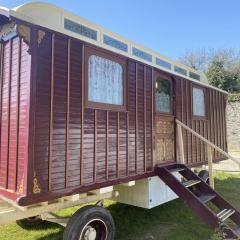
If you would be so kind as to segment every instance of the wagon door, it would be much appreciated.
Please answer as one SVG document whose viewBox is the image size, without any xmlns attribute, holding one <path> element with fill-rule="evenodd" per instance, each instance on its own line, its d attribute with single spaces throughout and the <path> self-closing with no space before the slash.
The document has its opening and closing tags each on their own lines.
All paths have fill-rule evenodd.
<svg viewBox="0 0 240 240">
<path fill-rule="evenodd" d="M 175 121 L 174 112 L 173 89 L 173 80 L 170 78 L 164 77 L 157 73 L 155 75 L 155 164 L 160 164 L 171 163 L 175 161 L 175 142 L 174 138 L 175 134 L 174 119 Z"/>
</svg>

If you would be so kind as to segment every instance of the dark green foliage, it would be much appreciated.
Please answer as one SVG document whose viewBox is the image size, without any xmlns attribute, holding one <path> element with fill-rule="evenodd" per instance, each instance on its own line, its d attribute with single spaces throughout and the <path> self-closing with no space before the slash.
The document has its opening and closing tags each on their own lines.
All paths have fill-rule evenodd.
<svg viewBox="0 0 240 240">
<path fill-rule="evenodd" d="M 231 93 L 233 94 L 229 94 L 228 97 L 228 101 L 231 102 L 240 102 L 240 93 Z"/>
<path fill-rule="evenodd" d="M 182 63 L 187 65 L 195 69 L 203 72 L 206 74 L 210 84 L 217 87 L 222 89 L 231 93 L 238 92 L 240 91 L 240 52 L 235 49 L 230 48 L 228 49 L 199 49 L 191 51 L 188 51 L 181 57 L 179 59 Z"/>
<path fill-rule="evenodd" d="M 239 76 L 237 72 L 232 71 L 224 66 L 224 62 L 220 60 L 214 60 L 209 66 L 209 67 L 206 73 L 208 79 L 210 84 L 211 84 L 226 91 L 233 92 L 238 91 L 239 89 Z"/>
</svg>

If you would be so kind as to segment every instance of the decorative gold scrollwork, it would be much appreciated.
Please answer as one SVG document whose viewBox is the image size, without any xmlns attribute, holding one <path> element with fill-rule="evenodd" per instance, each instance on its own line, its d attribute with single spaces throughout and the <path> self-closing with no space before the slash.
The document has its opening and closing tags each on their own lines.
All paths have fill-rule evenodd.
<svg viewBox="0 0 240 240">
<path fill-rule="evenodd" d="M 44 31 L 40 30 L 38 30 L 38 47 L 39 47 L 43 40 L 46 34 Z"/>
<path fill-rule="evenodd" d="M 25 193 L 24 192 L 24 176 L 23 176 L 20 183 L 18 192 L 21 194 Z"/>
<path fill-rule="evenodd" d="M 41 189 L 39 185 L 38 181 L 36 177 L 34 177 L 33 182 L 33 192 L 34 194 L 38 194 L 41 193 Z"/>
<path fill-rule="evenodd" d="M 20 24 L 20 25 L 17 26 L 17 31 L 18 29 L 19 36 L 21 36 L 25 42 L 29 45 L 30 45 L 31 35 L 31 28 L 28 26 Z"/>
</svg>

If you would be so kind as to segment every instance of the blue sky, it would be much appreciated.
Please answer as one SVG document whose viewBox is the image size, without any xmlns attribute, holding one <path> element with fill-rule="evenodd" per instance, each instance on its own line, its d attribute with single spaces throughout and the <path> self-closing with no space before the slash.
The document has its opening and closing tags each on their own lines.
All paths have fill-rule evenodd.
<svg viewBox="0 0 240 240">
<path fill-rule="evenodd" d="M 90 20 L 145 46 L 153 49 L 169 57 L 176 59 L 182 55 L 187 50 L 193 50 L 199 48 L 233 48 L 240 49 L 240 0 L 188 0 L 149 0 L 145 1 L 141 0 L 70 0 L 49 0 L 48 2 L 55 4 Z M 0 0 L 0 5 L 10 8 L 27 2 L 23 0 Z"/>
</svg>

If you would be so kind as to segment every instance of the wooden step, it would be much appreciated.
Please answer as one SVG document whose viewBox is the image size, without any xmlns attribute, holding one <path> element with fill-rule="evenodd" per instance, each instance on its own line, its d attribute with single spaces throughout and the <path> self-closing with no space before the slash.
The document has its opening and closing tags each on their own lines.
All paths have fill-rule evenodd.
<svg viewBox="0 0 240 240">
<path fill-rule="evenodd" d="M 224 209 L 218 213 L 217 216 L 221 221 L 225 221 L 227 219 L 235 213 L 235 210 L 231 209 Z"/>
<path fill-rule="evenodd" d="M 237 228 L 233 229 L 233 231 L 239 238 L 240 236 L 240 227 L 238 226 Z"/>
<path fill-rule="evenodd" d="M 182 167 L 178 168 L 173 168 L 168 170 L 172 173 L 184 171 L 186 168 L 182 168 L 184 167 L 180 168 Z"/>
<path fill-rule="evenodd" d="M 186 187 L 190 187 L 195 185 L 201 182 L 201 180 L 191 180 L 183 182 L 183 185 Z"/>
<path fill-rule="evenodd" d="M 198 197 L 199 199 L 202 203 L 206 203 L 210 201 L 216 197 L 216 195 L 214 194 L 202 194 Z"/>
</svg>

